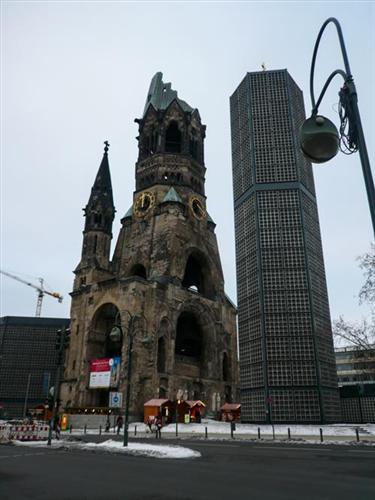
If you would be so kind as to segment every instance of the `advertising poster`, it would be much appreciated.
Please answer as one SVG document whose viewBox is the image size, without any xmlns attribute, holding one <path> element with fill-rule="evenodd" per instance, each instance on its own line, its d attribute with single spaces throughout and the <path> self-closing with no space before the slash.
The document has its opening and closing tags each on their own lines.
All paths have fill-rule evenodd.
<svg viewBox="0 0 375 500">
<path fill-rule="evenodd" d="M 105 358 L 95 359 L 91 361 L 90 368 L 90 377 L 89 388 L 104 388 L 117 387 L 119 381 L 120 369 L 120 357 L 115 357 L 113 358 Z"/>
</svg>

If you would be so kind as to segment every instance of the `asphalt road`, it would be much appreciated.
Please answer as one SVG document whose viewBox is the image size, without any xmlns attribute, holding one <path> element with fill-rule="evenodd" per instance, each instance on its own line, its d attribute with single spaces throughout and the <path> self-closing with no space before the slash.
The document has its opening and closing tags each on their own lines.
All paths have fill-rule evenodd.
<svg viewBox="0 0 375 500">
<path fill-rule="evenodd" d="M 230 500 L 234 499 L 321 500 L 375 500 L 375 449 L 369 447 L 317 446 L 264 443 L 224 442 L 205 441 L 201 442 L 184 440 L 177 443 L 201 451 L 202 459 L 157 459 L 100 452 L 36 449 L 4 445 L 0 446 L 0 500 L 32 499 L 43 500 L 75 499 L 134 500 Z"/>
</svg>

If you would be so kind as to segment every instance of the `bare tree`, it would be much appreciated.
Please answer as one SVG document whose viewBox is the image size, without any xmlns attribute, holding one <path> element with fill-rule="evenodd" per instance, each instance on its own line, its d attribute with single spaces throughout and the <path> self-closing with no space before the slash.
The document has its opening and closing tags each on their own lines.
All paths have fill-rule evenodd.
<svg viewBox="0 0 375 500">
<path fill-rule="evenodd" d="M 375 244 L 372 244 L 369 252 L 358 258 L 360 262 L 360 268 L 364 270 L 365 282 L 360 290 L 359 295 L 360 303 L 368 303 L 374 313 L 375 307 Z"/>
<path fill-rule="evenodd" d="M 350 344 L 361 349 L 371 349 L 375 341 L 375 316 L 373 312 L 370 321 L 364 319 L 359 323 L 348 322 L 344 320 L 343 315 L 333 322 L 333 333 L 335 338 L 344 340 Z"/>
<path fill-rule="evenodd" d="M 342 339 L 361 350 L 366 349 L 374 349 L 375 337 L 375 245 L 372 244 L 369 252 L 366 253 L 358 258 L 360 267 L 364 272 L 365 281 L 359 292 L 359 304 L 368 304 L 370 307 L 370 318 L 356 323 L 344 321 L 343 315 L 333 322 L 333 334 L 336 339 Z"/>
</svg>

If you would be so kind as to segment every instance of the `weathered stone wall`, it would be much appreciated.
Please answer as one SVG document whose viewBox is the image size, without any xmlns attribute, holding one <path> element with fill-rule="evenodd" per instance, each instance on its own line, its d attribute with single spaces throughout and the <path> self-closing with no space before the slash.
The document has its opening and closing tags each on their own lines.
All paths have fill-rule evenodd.
<svg viewBox="0 0 375 500">
<path fill-rule="evenodd" d="M 113 352 L 122 357 L 118 390 L 124 392 L 126 388 L 129 347 L 129 334 L 133 334 L 130 410 L 133 416 L 142 416 L 144 403 L 150 398 L 165 397 L 172 399 L 202 399 L 207 405 L 207 413 L 216 412 L 224 401 L 236 400 L 238 379 L 236 324 L 236 309 L 225 296 L 223 276 L 213 222 L 207 214 L 204 187 L 203 141 L 205 128 L 200 122 L 199 113 L 186 114 L 175 101 L 162 116 L 152 108 L 140 123 L 140 157 L 136 167 L 137 185 L 132 208 L 122 220 L 122 226 L 111 261 L 108 259 L 110 235 L 84 232 L 84 245 L 91 244 L 90 259 L 84 256 L 76 270 L 71 311 L 71 344 L 67 353 L 62 394 L 63 405 L 73 407 L 107 406 L 109 390 L 89 388 L 90 360 L 103 357 L 111 357 Z M 164 153 L 166 131 L 172 120 L 181 128 L 181 154 Z M 123 336 L 121 345 L 110 344 L 109 333 L 114 325 L 121 326 Z M 155 133 L 159 136 L 156 154 L 150 155 L 149 144 Z M 182 337 L 189 351 L 185 356 L 181 341 Z M 91 249 L 93 237 L 95 242 L 95 253 Z M 194 152 L 190 155 L 193 140 Z M 174 188 L 171 198 L 170 188 Z"/>
</svg>

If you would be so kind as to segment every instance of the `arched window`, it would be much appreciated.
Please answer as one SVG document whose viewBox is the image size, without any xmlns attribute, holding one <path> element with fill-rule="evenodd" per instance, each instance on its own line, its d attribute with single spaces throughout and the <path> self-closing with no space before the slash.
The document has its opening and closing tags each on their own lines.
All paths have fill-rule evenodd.
<svg viewBox="0 0 375 500">
<path fill-rule="evenodd" d="M 166 133 L 165 146 L 165 151 L 173 153 L 181 153 L 181 133 L 176 122 L 172 121 L 167 129 Z"/>
<path fill-rule="evenodd" d="M 155 153 L 157 148 L 158 134 L 155 128 L 151 132 L 149 139 L 149 151 L 151 155 Z"/>
<path fill-rule="evenodd" d="M 189 312 L 184 312 L 178 317 L 177 327 L 175 349 L 176 355 L 185 356 L 199 360 L 202 353 L 202 334 L 201 329 L 197 320 L 193 314 Z"/>
<path fill-rule="evenodd" d="M 93 249 L 93 254 L 96 254 L 97 250 L 97 248 L 98 236 L 96 235 L 94 236 Z"/>
<path fill-rule="evenodd" d="M 191 156 L 195 159 L 199 158 L 198 157 L 198 144 L 197 133 L 195 129 L 192 129 L 191 131 L 191 135 L 189 143 L 189 148 Z"/>
<path fill-rule="evenodd" d="M 133 266 L 129 274 L 129 276 L 138 276 L 144 279 L 147 279 L 147 276 L 145 267 L 141 264 L 136 264 L 138 265 Z"/>
<path fill-rule="evenodd" d="M 225 386 L 225 391 L 224 398 L 226 403 L 231 403 L 232 401 L 232 394 L 231 387 L 229 386 Z"/>
<path fill-rule="evenodd" d="M 224 353 L 223 358 L 222 371 L 223 381 L 225 381 L 225 382 L 230 380 L 230 374 L 229 359 L 227 353 Z"/>
<path fill-rule="evenodd" d="M 157 364 L 157 369 L 159 373 L 165 373 L 166 369 L 166 348 L 165 341 L 164 337 L 160 337 L 158 341 L 158 345 Z"/>
<path fill-rule="evenodd" d="M 194 290 L 204 295 L 208 294 L 207 293 L 207 285 L 203 268 L 203 262 L 198 257 L 194 255 L 190 255 L 188 259 L 186 264 L 184 278 L 182 281 L 182 286 L 189 289 Z"/>
<path fill-rule="evenodd" d="M 160 387 L 159 390 L 159 398 L 165 399 L 166 397 L 167 399 L 167 391 L 164 387 Z M 163 410 L 164 412 L 164 409 Z"/>
<path fill-rule="evenodd" d="M 100 213 L 93 213 L 93 221 L 94 225 L 101 225 L 102 221 L 102 214 Z"/>
</svg>

